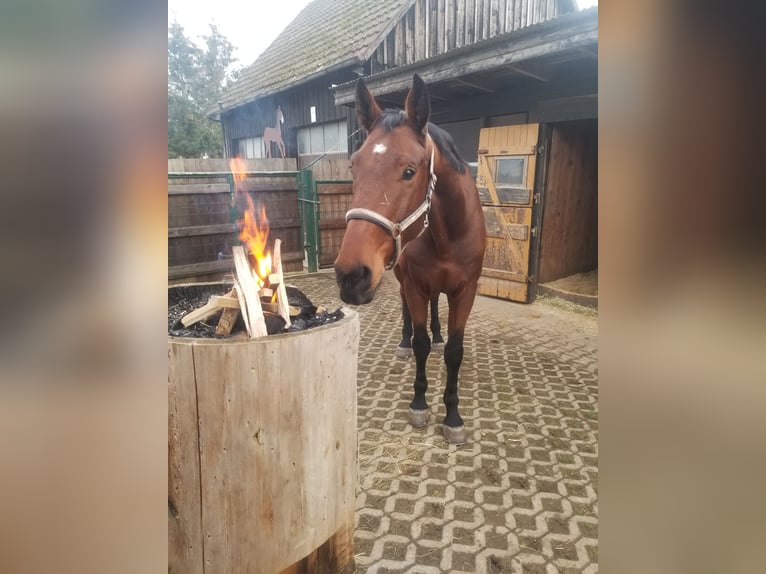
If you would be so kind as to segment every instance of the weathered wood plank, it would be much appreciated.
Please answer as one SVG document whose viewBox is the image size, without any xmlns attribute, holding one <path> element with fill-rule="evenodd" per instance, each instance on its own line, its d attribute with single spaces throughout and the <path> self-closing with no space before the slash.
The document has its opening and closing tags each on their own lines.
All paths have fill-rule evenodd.
<svg viewBox="0 0 766 574">
<path fill-rule="evenodd" d="M 168 159 L 168 172 L 230 172 L 229 158 L 184 158 L 182 159 Z M 275 158 L 267 159 L 243 159 L 247 171 L 293 171 L 297 170 L 295 158 Z"/>
<path fill-rule="evenodd" d="M 171 278 L 183 277 L 187 276 L 200 275 L 222 271 L 231 271 L 234 267 L 232 259 L 217 261 L 210 261 L 185 265 L 172 266 L 168 268 L 168 276 Z"/>
<path fill-rule="evenodd" d="M 528 284 L 520 282 L 481 276 L 478 282 L 478 294 L 509 300 L 521 302 L 527 302 L 528 296 Z"/>
<path fill-rule="evenodd" d="M 438 4 L 437 0 L 429 0 L 429 5 L 428 40 L 429 46 L 428 51 L 429 57 L 438 54 L 438 33 L 439 29 L 438 22 Z"/>
<path fill-rule="evenodd" d="M 418 0 L 417 4 L 420 26 L 416 26 L 417 44 L 418 60 L 424 59 L 428 57 L 428 41 L 429 43 L 427 23 L 429 9 L 428 0 Z"/>
<path fill-rule="evenodd" d="M 465 5 L 465 36 L 464 45 L 469 45 L 475 42 L 475 20 L 476 0 L 466 0 Z"/>
<path fill-rule="evenodd" d="M 352 183 L 317 183 L 317 191 L 319 195 L 349 194 L 353 193 L 352 192 Z"/>
<path fill-rule="evenodd" d="M 490 37 L 497 35 L 499 30 L 499 0 L 491 0 L 490 5 Z"/>
<path fill-rule="evenodd" d="M 223 224 L 196 226 L 191 226 L 172 228 L 168 228 L 168 238 L 184 237 L 217 234 L 222 233 L 235 232 L 237 227 L 236 224 L 227 223 Z"/>
<path fill-rule="evenodd" d="M 226 344 L 207 342 L 194 345 L 199 414 L 202 504 L 205 545 L 205 574 L 228 574 L 236 572 L 278 573 L 309 556 L 349 522 L 354 513 L 357 458 L 357 413 L 356 386 L 359 325 L 357 315 L 349 313 L 349 319 L 312 330 L 304 334 L 277 336 Z M 353 563 L 352 538 L 347 536 L 334 553 Z M 314 569 L 310 572 L 346 572 L 349 563 L 336 565 L 337 569 Z"/>
<path fill-rule="evenodd" d="M 168 185 L 168 194 L 171 195 L 207 194 L 230 193 L 230 187 L 228 183 L 176 183 L 171 181 Z"/>
<path fill-rule="evenodd" d="M 415 25 L 414 21 L 415 17 L 415 10 L 414 6 L 409 9 L 405 15 L 404 20 L 406 22 L 405 37 L 405 45 L 406 63 L 409 64 L 415 61 Z"/>
<path fill-rule="evenodd" d="M 437 15 L 437 54 L 443 53 L 446 49 L 446 10 L 445 8 L 446 0 L 438 0 Z"/>
<path fill-rule="evenodd" d="M 168 351 L 168 503 L 169 507 L 168 524 L 168 572 L 174 574 L 203 574 L 203 540 L 201 516 L 199 450 L 197 419 L 196 390 L 194 374 L 194 364 L 191 346 L 171 344 Z"/>
</svg>

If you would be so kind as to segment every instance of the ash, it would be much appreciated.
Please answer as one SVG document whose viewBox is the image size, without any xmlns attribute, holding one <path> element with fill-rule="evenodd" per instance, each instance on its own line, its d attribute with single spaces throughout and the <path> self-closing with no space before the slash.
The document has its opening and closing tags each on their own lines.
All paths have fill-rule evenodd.
<svg viewBox="0 0 766 574">
<path fill-rule="evenodd" d="M 168 332 L 170 336 L 200 338 L 227 339 L 246 330 L 241 315 L 237 319 L 230 335 L 216 335 L 215 330 L 222 311 L 220 311 L 205 320 L 186 327 L 181 323 L 181 318 L 190 312 L 206 304 L 212 295 L 223 295 L 232 289 L 233 284 L 219 283 L 218 284 L 196 285 L 169 287 L 168 292 Z M 305 294 L 297 288 L 287 285 L 286 290 L 289 305 L 300 310 L 299 314 L 291 317 L 291 327 L 284 331 L 284 321 L 277 315 L 271 315 L 267 320 L 268 334 L 302 331 L 338 321 L 345 316 L 340 308 L 331 312 L 317 308 Z"/>
</svg>

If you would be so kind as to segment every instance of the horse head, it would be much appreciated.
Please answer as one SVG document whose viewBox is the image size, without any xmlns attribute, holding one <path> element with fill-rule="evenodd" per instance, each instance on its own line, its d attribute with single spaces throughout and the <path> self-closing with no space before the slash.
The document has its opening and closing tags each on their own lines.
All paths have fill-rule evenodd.
<svg viewBox="0 0 766 574">
<path fill-rule="evenodd" d="M 341 298 L 345 303 L 362 304 L 372 301 L 385 269 L 395 263 L 398 256 L 403 228 L 422 219 L 435 180 L 432 176 L 433 162 L 433 143 L 429 138 L 427 129 L 430 112 L 430 104 L 426 85 L 419 76 L 415 75 L 405 103 L 405 110 L 382 110 L 361 78 L 356 83 L 356 107 L 359 123 L 367 134 L 364 144 L 351 156 L 353 184 L 352 208 L 347 215 L 348 222 L 340 250 L 334 265 Z"/>
</svg>

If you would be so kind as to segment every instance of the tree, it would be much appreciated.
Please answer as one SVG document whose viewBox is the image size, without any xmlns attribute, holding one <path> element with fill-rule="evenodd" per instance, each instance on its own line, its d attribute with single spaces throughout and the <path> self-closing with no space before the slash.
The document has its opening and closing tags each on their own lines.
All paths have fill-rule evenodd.
<svg viewBox="0 0 766 574">
<path fill-rule="evenodd" d="M 233 55 L 234 48 L 227 38 L 220 33 L 215 25 L 210 24 L 210 34 L 203 36 L 204 49 L 199 47 L 185 35 L 183 27 L 176 20 L 169 25 L 168 42 L 168 157 L 223 157 L 223 145 L 220 125 L 208 119 L 207 114 L 216 108 L 224 89 L 231 84 L 236 74 L 228 71 L 236 59 Z"/>
</svg>

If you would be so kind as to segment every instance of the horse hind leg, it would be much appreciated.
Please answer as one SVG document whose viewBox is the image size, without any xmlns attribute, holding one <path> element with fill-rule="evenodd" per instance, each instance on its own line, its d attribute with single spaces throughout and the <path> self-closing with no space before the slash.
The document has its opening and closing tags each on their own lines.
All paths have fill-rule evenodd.
<svg viewBox="0 0 766 574">
<path fill-rule="evenodd" d="M 412 338 L 413 334 L 412 323 L 410 313 L 406 302 L 402 295 L 402 338 L 397 349 L 395 351 L 395 358 L 406 359 L 413 355 L 412 344 Z"/>
<path fill-rule="evenodd" d="M 444 354 L 445 344 L 441 334 L 441 324 L 439 318 L 438 305 L 439 295 L 438 293 L 430 299 L 430 308 L 431 318 L 430 327 L 432 335 L 432 341 L 431 352 L 440 355 Z"/>
</svg>

